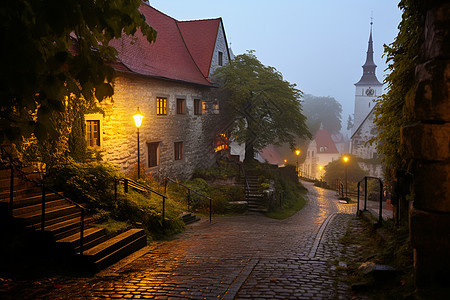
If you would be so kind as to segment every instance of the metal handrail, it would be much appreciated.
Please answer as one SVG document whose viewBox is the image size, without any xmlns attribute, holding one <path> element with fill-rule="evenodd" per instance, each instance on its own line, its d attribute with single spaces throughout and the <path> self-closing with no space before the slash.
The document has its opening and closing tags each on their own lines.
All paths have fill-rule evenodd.
<svg viewBox="0 0 450 300">
<path fill-rule="evenodd" d="M 164 177 L 165 183 L 165 191 L 167 194 L 167 186 L 168 182 L 171 182 L 181 186 L 187 189 L 189 194 L 188 195 L 188 204 L 189 206 L 190 193 L 191 191 L 200 196 L 208 199 L 209 201 L 209 220 L 211 224 L 212 218 L 212 198 L 209 197 L 200 193 L 197 191 L 173 179 L 166 176 Z"/>
<path fill-rule="evenodd" d="M 378 225 L 381 225 L 382 221 L 382 210 L 383 190 L 383 183 L 381 179 L 377 177 L 370 176 L 366 176 L 358 182 L 357 187 L 358 192 L 357 209 L 357 215 L 359 214 L 360 210 L 359 210 L 360 190 L 360 185 L 364 180 L 364 210 L 362 211 L 367 211 L 367 202 L 368 198 L 367 187 L 367 179 L 377 179 L 380 185 L 380 189 L 379 194 L 380 194 L 379 201 L 379 210 Z"/>
<path fill-rule="evenodd" d="M 162 194 L 152 189 L 146 185 L 137 182 L 131 179 L 122 177 L 120 178 L 115 178 L 114 188 L 115 190 L 115 201 L 117 201 L 117 184 L 119 183 L 123 183 L 124 187 L 124 192 L 128 194 L 128 189 L 129 187 L 134 189 L 140 192 L 147 192 L 153 193 L 161 197 L 162 197 L 162 226 L 164 229 L 165 225 L 165 200 L 169 197 L 167 196 Z"/>
<path fill-rule="evenodd" d="M 41 221 L 41 231 L 44 231 L 45 227 L 45 202 L 46 190 L 47 190 L 55 194 L 59 197 L 67 201 L 71 204 L 79 208 L 81 212 L 80 217 L 80 255 L 83 255 L 84 239 L 84 231 L 85 219 L 84 221 L 86 211 L 90 210 L 81 205 L 66 197 L 60 193 L 47 186 L 44 185 L 44 183 L 31 179 L 27 177 L 30 173 L 23 172 L 20 168 L 12 163 L 13 159 L 11 155 L 0 145 L 1 152 L 9 157 L 10 163 L 9 168 L 11 168 L 10 189 L 10 216 L 13 217 L 13 210 L 14 188 L 14 170 L 17 171 L 22 179 L 32 183 L 37 186 L 42 188 L 42 198 Z"/>
</svg>

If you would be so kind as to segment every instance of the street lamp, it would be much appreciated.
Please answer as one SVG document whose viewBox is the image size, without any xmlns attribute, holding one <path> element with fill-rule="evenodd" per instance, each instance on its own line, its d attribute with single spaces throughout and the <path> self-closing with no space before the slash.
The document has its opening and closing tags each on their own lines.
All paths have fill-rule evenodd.
<svg viewBox="0 0 450 300">
<path fill-rule="evenodd" d="M 284 163 L 286 166 L 287 160 L 287 159 L 284 159 Z"/>
<path fill-rule="evenodd" d="M 297 156 L 297 161 L 296 166 L 297 176 L 299 171 L 298 162 L 298 158 L 300 154 L 300 150 L 296 150 L 295 152 Z"/>
<path fill-rule="evenodd" d="M 134 116 L 133 116 L 137 130 L 137 155 L 138 161 L 137 159 L 138 175 L 138 180 L 140 177 L 140 158 L 139 133 L 139 127 L 141 126 L 143 117 L 139 109 L 139 107 L 137 107 L 137 110 Z"/>
<path fill-rule="evenodd" d="M 345 185 L 346 193 L 346 197 L 348 197 L 348 184 L 347 180 L 348 176 L 348 166 L 347 162 L 349 161 L 349 157 L 345 156 L 343 158 L 345 165 Z"/>
</svg>

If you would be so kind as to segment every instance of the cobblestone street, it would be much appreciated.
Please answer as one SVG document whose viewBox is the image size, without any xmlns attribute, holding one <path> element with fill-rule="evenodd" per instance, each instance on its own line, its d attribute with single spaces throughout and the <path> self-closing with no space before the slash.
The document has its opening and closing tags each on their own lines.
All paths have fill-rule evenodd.
<svg viewBox="0 0 450 300">
<path fill-rule="evenodd" d="M 182 298 L 203 299 L 345 299 L 353 298 L 351 292 L 346 285 L 338 280 L 334 264 L 344 253 L 348 254 L 352 252 L 340 245 L 339 239 L 346 231 L 347 223 L 353 216 L 356 205 L 338 203 L 335 192 L 317 188 L 309 183 L 303 183 L 309 189 L 307 205 L 297 214 L 285 220 L 274 220 L 261 215 L 254 215 L 227 217 L 213 217 L 213 223 L 203 222 L 190 227 L 171 241 L 154 242 L 134 255 L 90 278 L 60 279 L 50 289 L 23 289 L 21 298 L 69 299 L 80 298 L 126 298 L 178 299 Z"/>
</svg>

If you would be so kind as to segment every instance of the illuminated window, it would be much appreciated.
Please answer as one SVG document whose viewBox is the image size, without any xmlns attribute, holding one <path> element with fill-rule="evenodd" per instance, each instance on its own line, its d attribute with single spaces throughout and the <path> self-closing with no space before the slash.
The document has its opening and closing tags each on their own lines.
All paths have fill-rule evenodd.
<svg viewBox="0 0 450 300">
<path fill-rule="evenodd" d="M 194 115 L 202 115 L 202 103 L 201 99 L 194 99 Z"/>
<path fill-rule="evenodd" d="M 217 152 L 228 149 L 228 139 L 226 135 L 227 134 L 221 133 L 215 137 L 214 148 L 215 152 Z"/>
<path fill-rule="evenodd" d="M 104 115 L 100 114 L 86 114 L 85 116 L 84 114 L 86 129 L 85 135 L 87 146 L 89 147 L 100 148 L 102 145 L 102 125 L 101 121 Z"/>
<path fill-rule="evenodd" d="M 157 97 L 157 115 L 167 115 L 167 98 L 159 97 Z"/>
<path fill-rule="evenodd" d="M 186 107 L 185 103 L 185 99 L 176 99 L 177 101 L 177 114 L 185 114 L 186 112 L 185 106 Z"/>
<path fill-rule="evenodd" d="M 150 143 L 147 143 L 148 151 L 148 167 L 153 167 L 158 165 L 159 163 L 159 142 L 154 142 Z"/>
<path fill-rule="evenodd" d="M 174 145 L 174 155 L 175 155 L 174 159 L 177 160 L 181 160 L 183 155 L 183 142 L 175 142 Z"/>
<path fill-rule="evenodd" d="M 99 120 L 88 120 L 90 121 L 86 121 L 86 136 L 87 146 L 92 147 L 100 146 L 100 136 L 99 132 L 100 122 Z"/>
<path fill-rule="evenodd" d="M 220 52 L 219 50 L 218 55 L 218 64 L 219 66 L 223 66 L 223 52 Z"/>
</svg>

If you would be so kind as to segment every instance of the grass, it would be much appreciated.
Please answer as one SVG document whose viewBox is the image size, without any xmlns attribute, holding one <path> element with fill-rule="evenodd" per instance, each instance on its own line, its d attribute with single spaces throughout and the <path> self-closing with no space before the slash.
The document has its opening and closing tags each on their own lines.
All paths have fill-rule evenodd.
<svg viewBox="0 0 450 300">
<path fill-rule="evenodd" d="M 288 218 L 292 216 L 303 208 L 306 203 L 306 200 L 300 195 L 299 194 L 296 198 L 289 206 L 274 210 L 266 213 L 266 216 L 270 218 L 282 220 Z"/>
<path fill-rule="evenodd" d="M 336 267 L 338 271 L 342 271 L 341 279 L 351 286 L 355 292 L 369 295 L 373 299 L 401 299 L 412 295 L 414 291 L 412 260 L 412 251 L 409 243 L 408 230 L 404 227 L 396 228 L 391 221 L 385 222 L 382 227 L 383 235 L 378 234 L 370 221 L 365 220 L 361 221 L 355 217 L 349 222 L 346 233 L 339 241 L 348 248 L 353 248 L 356 255 L 352 256 L 348 253 L 335 262 L 337 266 L 339 261 L 347 263 L 347 268 Z M 374 276 L 372 273 L 364 274 L 358 269 L 364 262 L 372 262 L 378 265 L 386 265 L 394 267 L 399 271 L 394 274 L 386 275 L 382 278 Z"/>
</svg>

